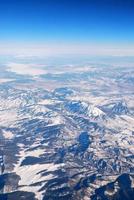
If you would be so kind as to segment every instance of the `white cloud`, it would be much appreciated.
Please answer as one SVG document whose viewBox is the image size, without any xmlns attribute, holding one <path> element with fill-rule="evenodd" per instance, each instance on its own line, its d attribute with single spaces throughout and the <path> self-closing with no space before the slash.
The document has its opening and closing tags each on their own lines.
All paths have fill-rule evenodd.
<svg viewBox="0 0 134 200">
<path fill-rule="evenodd" d="M 7 65 L 8 69 L 7 70 L 12 72 L 16 72 L 14 73 L 25 75 L 38 76 L 42 74 L 45 74 L 45 70 L 43 68 L 42 70 L 42 65 L 29 64 L 15 63 L 8 63 Z"/>
</svg>

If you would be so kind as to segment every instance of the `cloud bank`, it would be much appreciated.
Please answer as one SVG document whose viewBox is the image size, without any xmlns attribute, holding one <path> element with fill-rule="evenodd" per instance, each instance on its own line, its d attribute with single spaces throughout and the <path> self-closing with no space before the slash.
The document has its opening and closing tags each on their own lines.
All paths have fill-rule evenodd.
<svg viewBox="0 0 134 200">
<path fill-rule="evenodd" d="M 94 43 L 89 44 L 85 44 L 81 43 L 77 44 L 58 43 L 42 44 L 37 43 L 35 44 L 20 44 L 16 43 L 12 44 L 7 43 L 9 44 L 2 43 L 0 47 L 0 55 L 15 55 L 34 56 L 51 56 L 77 55 L 81 55 L 100 56 L 134 56 L 134 47 L 133 43 L 130 47 L 130 45 L 110 44 L 92 44 Z"/>
</svg>

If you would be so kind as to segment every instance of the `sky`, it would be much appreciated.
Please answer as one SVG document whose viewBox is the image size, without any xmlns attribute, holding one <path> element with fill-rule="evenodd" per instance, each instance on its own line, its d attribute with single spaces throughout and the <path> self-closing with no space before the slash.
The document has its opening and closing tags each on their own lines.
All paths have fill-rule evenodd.
<svg viewBox="0 0 134 200">
<path fill-rule="evenodd" d="M 129 55 L 134 56 L 134 0 L 0 0 L 0 54 L 41 55 L 75 54 L 98 55 L 117 55 L 121 56 L 123 55 L 127 56 Z"/>
</svg>

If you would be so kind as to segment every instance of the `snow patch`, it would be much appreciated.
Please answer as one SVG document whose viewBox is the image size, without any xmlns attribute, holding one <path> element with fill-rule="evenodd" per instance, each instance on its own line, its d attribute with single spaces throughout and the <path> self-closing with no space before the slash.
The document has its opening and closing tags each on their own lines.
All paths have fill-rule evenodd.
<svg viewBox="0 0 134 200">
<path fill-rule="evenodd" d="M 55 177 L 53 176 L 55 175 L 50 174 L 46 176 L 41 176 L 41 174 L 40 172 L 45 170 L 48 171 L 54 171 L 64 166 L 64 164 L 52 164 L 54 163 L 46 164 L 37 164 L 25 166 L 21 166 L 21 162 L 25 159 L 26 156 L 38 156 L 44 152 L 43 149 L 33 150 L 35 151 L 29 152 L 31 151 L 26 151 L 23 149 L 23 145 L 19 144 L 20 148 L 21 148 L 19 156 L 20 156 L 20 159 L 16 165 L 15 164 L 14 171 L 15 173 L 20 176 L 19 186 L 19 190 L 33 192 L 35 193 L 36 197 L 38 200 L 42 200 L 43 196 L 42 193 L 44 192 L 39 192 L 39 191 L 43 185 L 42 185 L 43 183 L 37 186 L 32 186 L 30 185 L 36 183 L 49 180 Z"/>
<path fill-rule="evenodd" d="M 98 117 L 103 116 L 106 114 L 98 108 L 93 106 L 89 106 L 91 107 L 88 107 L 88 113 L 89 117 L 93 117 L 92 116 L 94 117 Z"/>
<path fill-rule="evenodd" d="M 4 129 L 3 133 L 3 137 L 4 135 L 5 139 L 12 139 L 14 136 L 12 132 L 10 131 L 5 131 Z"/>
</svg>

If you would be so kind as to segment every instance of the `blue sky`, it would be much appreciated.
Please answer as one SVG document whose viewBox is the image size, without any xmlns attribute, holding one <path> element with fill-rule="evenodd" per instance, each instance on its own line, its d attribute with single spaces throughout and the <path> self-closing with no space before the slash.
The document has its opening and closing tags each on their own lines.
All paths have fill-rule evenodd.
<svg viewBox="0 0 134 200">
<path fill-rule="evenodd" d="M 0 39 L 1 45 L 4 51 L 12 49 L 16 50 L 21 47 L 21 52 L 35 48 L 41 51 L 45 48 L 48 48 L 49 53 L 51 53 L 51 49 L 63 52 L 63 49 L 66 48 L 66 53 L 73 49 L 73 53 L 79 49 L 79 53 L 82 53 L 83 49 L 87 49 L 84 53 L 90 52 L 94 46 L 94 54 L 96 49 L 106 48 L 104 55 L 107 49 L 111 49 L 111 54 L 118 49 L 118 52 L 123 49 L 124 55 L 127 49 L 127 54 L 133 54 L 134 34 L 134 0 L 0 0 Z"/>
</svg>

